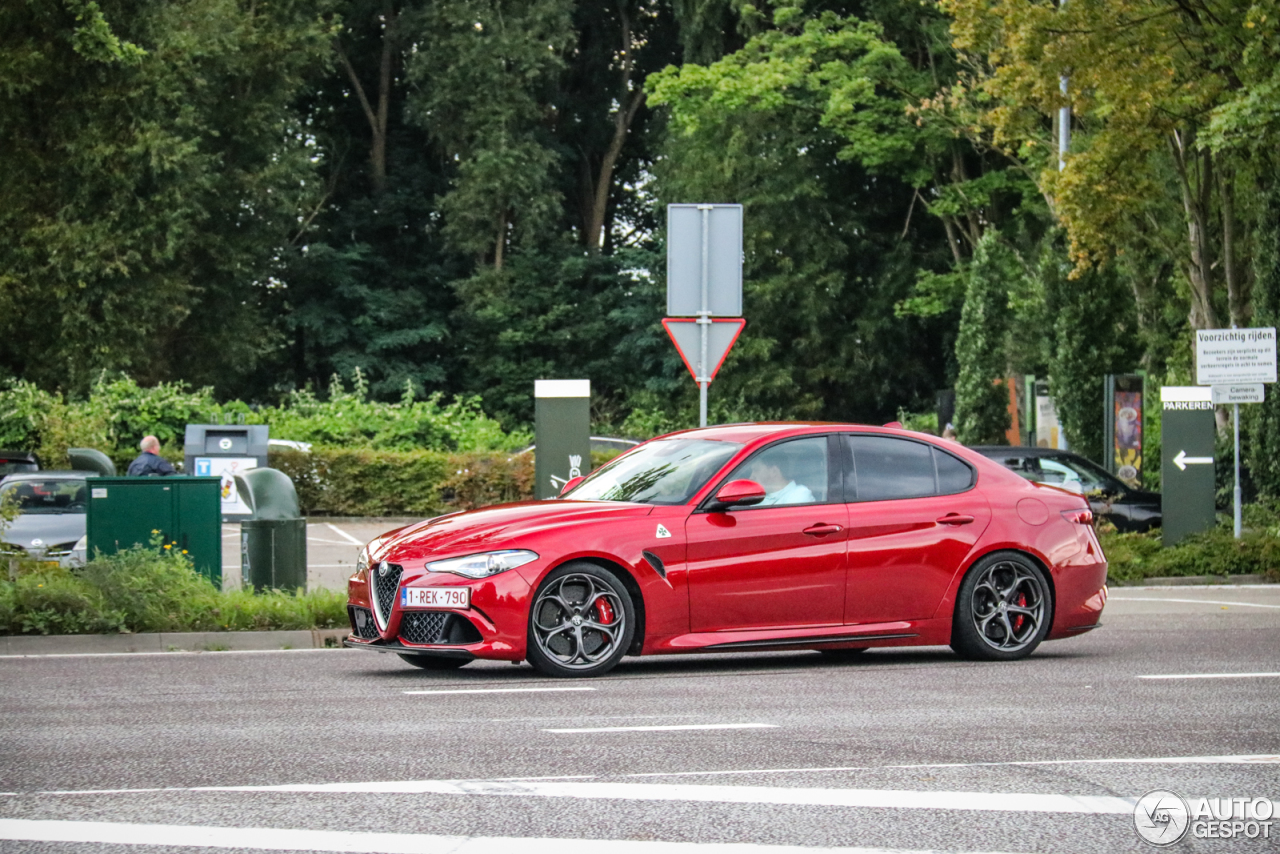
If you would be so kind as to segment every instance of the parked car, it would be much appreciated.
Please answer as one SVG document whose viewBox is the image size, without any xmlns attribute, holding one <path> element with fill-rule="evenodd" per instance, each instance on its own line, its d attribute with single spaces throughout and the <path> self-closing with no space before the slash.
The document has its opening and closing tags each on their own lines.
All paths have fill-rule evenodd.
<svg viewBox="0 0 1280 854">
<path fill-rule="evenodd" d="M 1097 517 L 1108 520 L 1121 532 L 1143 532 L 1160 526 L 1162 521 L 1161 494 L 1135 489 L 1094 463 L 1076 454 L 1056 449 L 1032 447 L 975 446 L 971 449 L 996 461 L 1030 481 L 1056 485 L 1084 494 Z"/>
<path fill-rule="evenodd" d="M 88 495 L 87 480 L 97 475 L 87 472 L 65 471 L 40 471 L 9 474 L 0 483 L 0 500 L 8 499 L 16 502 L 20 514 L 3 530 L 3 542 L 22 549 L 33 557 L 68 566 L 82 565 L 86 559 L 86 519 Z"/>
<path fill-rule="evenodd" d="M 347 646 L 392 653 L 425 670 L 456 668 L 475 658 L 527 661 L 546 675 L 580 677 L 606 673 L 624 656 L 803 648 L 846 657 L 871 647 L 950 644 L 964 658 L 1009 661 L 1027 656 L 1043 641 L 1074 636 L 1097 626 L 1105 600 L 1106 563 L 1083 497 L 1023 479 L 993 461 L 951 442 L 898 429 L 847 425 L 745 424 L 690 430 L 652 440 L 566 486 L 560 500 L 521 502 L 441 516 L 389 532 L 365 546 L 349 584 L 348 610 L 352 628 Z"/>
<path fill-rule="evenodd" d="M 39 457 L 33 453 L 13 450 L 0 450 L 0 477 L 19 472 L 33 472 L 40 470 Z"/>
</svg>

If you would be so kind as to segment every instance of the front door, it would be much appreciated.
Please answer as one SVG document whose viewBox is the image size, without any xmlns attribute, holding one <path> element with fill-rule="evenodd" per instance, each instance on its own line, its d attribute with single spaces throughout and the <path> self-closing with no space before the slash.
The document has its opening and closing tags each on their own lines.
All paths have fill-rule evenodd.
<svg viewBox="0 0 1280 854">
<path fill-rule="evenodd" d="M 811 436 L 774 443 L 753 455 L 724 480 L 751 479 L 765 487 L 766 500 L 760 505 L 721 512 L 691 514 L 686 523 L 691 629 L 696 632 L 840 625 L 844 614 L 845 546 L 848 521 L 826 436 Z"/>
<path fill-rule="evenodd" d="M 964 461 L 925 442 L 883 435 L 849 435 L 845 492 L 849 502 L 848 571 L 845 623 L 858 624 L 927 619 L 933 617 L 952 580 L 991 519 L 991 512 L 983 496 L 973 488 L 976 473 Z"/>
</svg>

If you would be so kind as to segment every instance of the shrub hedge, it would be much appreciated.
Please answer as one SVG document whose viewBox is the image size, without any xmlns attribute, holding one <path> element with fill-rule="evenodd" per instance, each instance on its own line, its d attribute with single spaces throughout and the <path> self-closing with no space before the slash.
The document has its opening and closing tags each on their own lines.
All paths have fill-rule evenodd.
<svg viewBox="0 0 1280 854">
<path fill-rule="evenodd" d="M 68 634 L 309 629 L 346 627 L 345 591 L 318 590 L 297 594 L 276 590 L 257 593 L 248 590 L 220 591 L 195 570 L 184 556 L 138 545 L 132 549 L 90 561 L 83 569 L 74 572 L 58 567 L 46 567 L 24 559 L 18 561 L 18 577 L 0 579 L 0 634 Z"/>
</svg>

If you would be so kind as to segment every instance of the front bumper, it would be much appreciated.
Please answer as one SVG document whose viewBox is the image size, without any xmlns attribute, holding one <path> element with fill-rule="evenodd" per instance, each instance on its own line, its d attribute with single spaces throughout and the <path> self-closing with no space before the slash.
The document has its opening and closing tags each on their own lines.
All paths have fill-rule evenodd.
<svg viewBox="0 0 1280 854">
<path fill-rule="evenodd" d="M 519 661 L 525 658 L 530 585 L 520 573 L 511 570 L 478 581 L 444 573 L 429 573 L 424 570 L 404 568 L 383 627 L 374 622 L 358 621 L 357 608 L 373 613 L 369 581 L 353 575 L 348 582 L 348 607 L 353 630 L 346 644 L 351 647 L 433 655 L 460 654 L 478 658 Z M 470 588 L 470 609 L 413 608 L 400 605 L 400 588 L 465 586 Z M 449 641 L 423 644 L 412 642 L 416 635 L 413 623 L 430 614 L 440 614 L 465 624 L 454 623 L 440 633 Z"/>
</svg>

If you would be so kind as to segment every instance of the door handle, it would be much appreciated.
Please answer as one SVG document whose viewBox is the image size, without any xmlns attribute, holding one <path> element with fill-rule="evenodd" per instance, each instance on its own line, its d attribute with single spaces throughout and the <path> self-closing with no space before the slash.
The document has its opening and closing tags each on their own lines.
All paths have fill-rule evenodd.
<svg viewBox="0 0 1280 854">
<path fill-rule="evenodd" d="M 803 530 L 803 534 L 814 536 L 823 536 L 840 532 L 843 526 L 832 524 L 824 524 L 820 523 L 811 526 Z"/>
<path fill-rule="evenodd" d="M 975 520 L 974 516 L 951 513 L 937 519 L 937 524 L 952 525 L 972 524 Z"/>
</svg>

